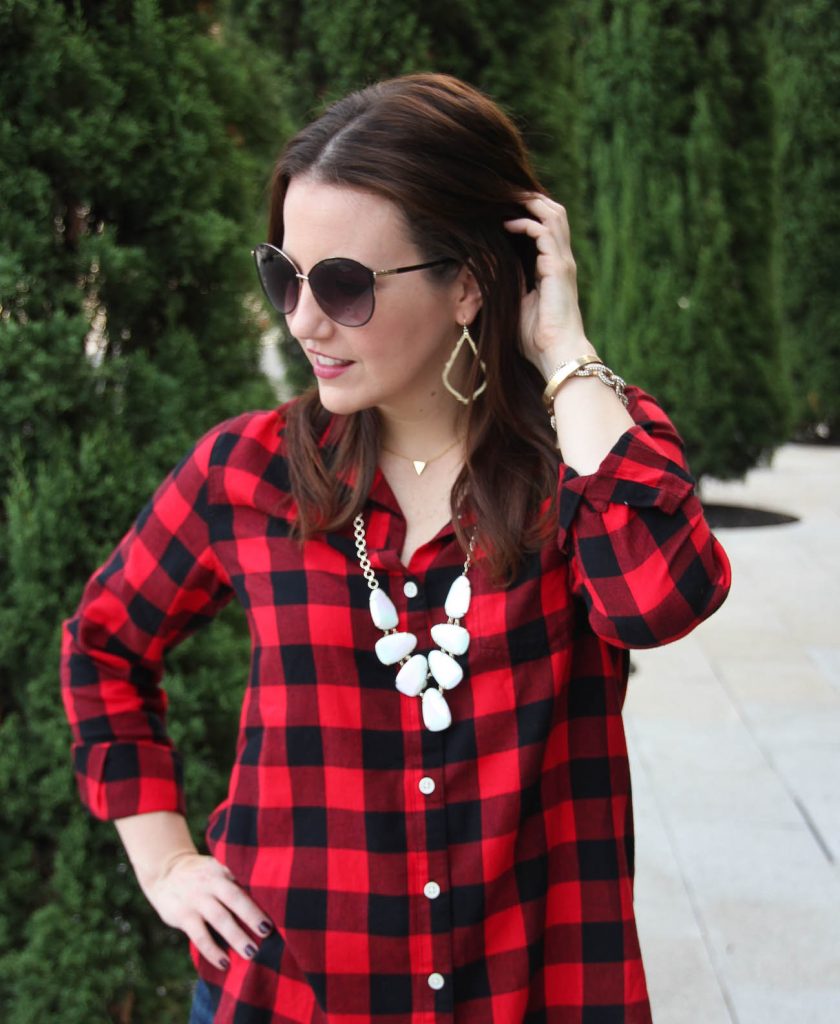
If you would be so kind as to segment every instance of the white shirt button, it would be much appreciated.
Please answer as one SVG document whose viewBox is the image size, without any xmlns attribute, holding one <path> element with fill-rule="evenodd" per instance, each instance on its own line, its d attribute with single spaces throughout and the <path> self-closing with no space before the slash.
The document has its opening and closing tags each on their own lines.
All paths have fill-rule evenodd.
<svg viewBox="0 0 840 1024">
<path fill-rule="evenodd" d="M 435 990 L 439 990 L 443 988 L 445 983 L 444 977 L 438 972 L 431 973 L 428 978 L 429 987 Z"/>
<path fill-rule="evenodd" d="M 430 795 L 435 789 L 435 781 L 430 777 L 423 777 L 419 782 L 419 790 L 425 795 Z"/>
<path fill-rule="evenodd" d="M 429 881 L 424 887 L 424 893 L 429 899 L 434 900 L 439 896 L 441 891 L 439 884 L 434 881 Z"/>
<path fill-rule="evenodd" d="M 407 598 L 412 598 L 416 597 L 419 591 L 416 583 L 411 580 L 407 580 L 403 586 L 404 594 Z"/>
</svg>

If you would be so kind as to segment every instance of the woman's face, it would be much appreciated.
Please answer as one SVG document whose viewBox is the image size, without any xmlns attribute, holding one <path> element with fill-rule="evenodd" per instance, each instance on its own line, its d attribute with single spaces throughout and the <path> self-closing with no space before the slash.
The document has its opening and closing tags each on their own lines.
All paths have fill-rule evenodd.
<svg viewBox="0 0 840 1024">
<path fill-rule="evenodd" d="M 428 270 L 378 278 L 375 285 L 375 309 L 368 323 L 360 327 L 345 327 L 332 320 L 320 309 L 307 282 L 303 282 L 296 308 L 286 316 L 287 327 L 306 353 L 317 379 L 321 401 L 325 408 L 341 415 L 377 406 L 383 414 L 414 418 L 441 406 L 441 373 L 461 330 L 460 323 L 472 321 L 481 305 L 479 290 L 469 271 L 462 267 L 454 277 L 435 279 Z M 437 254 L 422 254 L 411 241 L 400 210 L 386 199 L 360 190 L 327 184 L 305 176 L 292 179 L 285 196 L 283 249 L 306 275 L 318 261 L 332 257 L 349 257 L 374 270 L 389 269 L 425 262 Z M 454 383 L 461 383 L 453 370 Z"/>
</svg>

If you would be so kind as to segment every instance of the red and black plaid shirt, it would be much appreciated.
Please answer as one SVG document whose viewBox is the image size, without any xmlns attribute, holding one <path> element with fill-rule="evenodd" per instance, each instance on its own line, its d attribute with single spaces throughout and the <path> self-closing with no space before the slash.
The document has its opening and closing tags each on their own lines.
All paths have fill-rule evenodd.
<svg viewBox="0 0 840 1024">
<path fill-rule="evenodd" d="M 492 586 L 479 558 L 470 569 L 473 597 L 465 622 L 471 636 L 463 683 L 447 693 L 454 724 L 435 734 L 422 724 L 420 701 L 394 689 L 395 670 L 378 663 L 368 599 L 350 528 L 299 544 L 289 536 L 292 511 L 283 436 L 284 409 L 242 415 L 210 431 L 168 477 L 104 566 L 94 574 L 63 634 L 63 693 L 74 736 L 75 766 L 83 801 L 101 819 L 161 810 L 184 811 L 178 756 L 164 733 L 166 698 L 159 686 L 165 652 L 235 597 L 246 610 L 254 649 L 228 797 L 209 817 L 207 845 L 278 926 L 252 962 L 233 954 L 228 973 L 192 955 L 218 1001 L 217 1023 L 438 1024 L 646 1024 L 650 1013 L 633 912 L 633 835 L 628 760 L 621 720 L 630 648 L 664 644 L 687 633 L 721 604 L 729 586 L 728 560 L 705 523 L 676 431 L 652 398 L 628 388 L 635 425 L 621 437 L 595 474 L 583 476 L 560 464 L 557 535 L 527 559 L 507 590 Z M 407 525 L 386 479 L 378 472 L 364 511 L 371 567 L 422 650 L 430 650 L 429 627 L 445 620 L 442 604 L 465 559 L 450 525 L 417 551 L 406 569 L 399 560 Z"/>
</svg>

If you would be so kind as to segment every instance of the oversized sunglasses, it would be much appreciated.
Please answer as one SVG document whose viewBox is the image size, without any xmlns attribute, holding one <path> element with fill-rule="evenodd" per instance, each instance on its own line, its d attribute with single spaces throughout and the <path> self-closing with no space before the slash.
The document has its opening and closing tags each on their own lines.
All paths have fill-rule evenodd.
<svg viewBox="0 0 840 1024">
<path fill-rule="evenodd" d="M 375 306 L 375 283 L 377 278 L 427 269 L 448 262 L 452 262 L 452 258 L 444 258 L 419 264 L 384 270 L 373 270 L 352 259 L 340 257 L 327 258 L 316 263 L 307 274 L 303 274 L 290 258 L 280 249 L 268 243 L 260 243 L 252 250 L 261 284 L 267 298 L 275 309 L 286 316 L 296 308 L 300 296 L 301 282 L 308 281 L 314 297 L 319 306 L 329 318 L 342 325 L 352 327 L 364 326 L 371 319 Z"/>
</svg>

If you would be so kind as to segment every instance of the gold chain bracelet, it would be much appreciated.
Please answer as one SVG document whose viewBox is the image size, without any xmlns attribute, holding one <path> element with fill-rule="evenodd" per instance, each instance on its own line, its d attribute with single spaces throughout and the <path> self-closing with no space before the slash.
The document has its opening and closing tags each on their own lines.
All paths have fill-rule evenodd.
<svg viewBox="0 0 840 1024">
<path fill-rule="evenodd" d="M 556 431 L 556 418 L 553 412 L 553 403 L 559 389 L 571 376 L 586 377 L 597 376 L 602 383 L 614 391 L 626 409 L 630 403 L 625 393 L 626 381 L 610 369 L 596 357 L 579 357 L 559 366 L 552 375 L 543 394 L 543 398 L 550 416 L 551 429 Z M 546 398 L 549 394 L 550 387 L 550 401 Z"/>
</svg>

